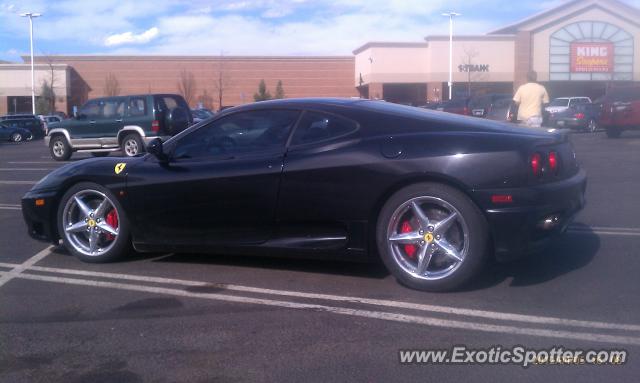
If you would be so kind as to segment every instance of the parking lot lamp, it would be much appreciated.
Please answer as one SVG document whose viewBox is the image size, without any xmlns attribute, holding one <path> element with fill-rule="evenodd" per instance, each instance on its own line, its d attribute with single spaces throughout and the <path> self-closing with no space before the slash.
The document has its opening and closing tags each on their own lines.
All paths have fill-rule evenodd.
<svg viewBox="0 0 640 383">
<path fill-rule="evenodd" d="M 449 17 L 449 78 L 448 82 L 449 92 L 449 100 L 451 100 L 453 96 L 453 36 L 453 21 L 454 17 L 460 16 L 462 14 L 451 11 L 450 12 L 441 14 L 444 16 Z"/>
<path fill-rule="evenodd" d="M 24 13 L 19 16 L 24 17 L 28 17 L 30 26 L 30 45 L 31 67 L 31 82 L 32 104 L 32 112 L 35 116 L 36 112 L 35 95 L 35 83 L 34 64 L 34 60 L 33 37 L 33 18 L 40 17 L 42 14 L 27 12 L 29 13 Z"/>
</svg>

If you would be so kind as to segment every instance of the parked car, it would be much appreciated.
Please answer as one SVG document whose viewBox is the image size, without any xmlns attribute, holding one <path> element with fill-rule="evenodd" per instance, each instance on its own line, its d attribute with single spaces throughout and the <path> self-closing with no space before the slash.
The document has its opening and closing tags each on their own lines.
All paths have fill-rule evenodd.
<svg viewBox="0 0 640 383">
<path fill-rule="evenodd" d="M 193 118 L 186 102 L 182 96 L 173 94 L 149 94 L 101 98 L 90 100 L 82 107 L 74 118 L 61 121 L 49 130 L 49 134 L 45 139 L 53 159 L 61 161 L 69 159 L 73 152 L 90 152 L 95 156 L 105 156 L 114 151 L 121 150 L 127 156 L 135 156 L 143 152 L 145 144 L 157 137 L 168 138 L 180 132 L 193 123 Z"/>
<path fill-rule="evenodd" d="M 608 138 L 618 138 L 624 130 L 635 130 L 640 129 L 640 87 L 636 86 L 628 86 L 626 87 L 612 88 L 604 97 L 602 103 L 600 120 L 600 124 L 606 131 Z"/>
<path fill-rule="evenodd" d="M 47 135 L 50 127 L 50 125 L 54 125 L 59 122 L 63 120 L 62 119 L 61 117 L 57 115 L 39 115 L 38 117 L 44 124 L 45 135 Z"/>
<path fill-rule="evenodd" d="M 149 143 L 147 155 L 131 158 L 97 158 L 65 164 L 41 180 L 22 198 L 22 213 L 31 237 L 58 244 L 60 239 L 69 252 L 85 262 L 109 262 L 126 256 L 130 247 L 143 252 L 204 252 L 284 254 L 364 259 L 379 255 L 390 272 L 403 284 L 417 289 L 438 291 L 456 289 L 478 275 L 489 256 L 504 260 L 522 256 L 564 231 L 584 203 L 586 175 L 577 162 L 565 131 L 549 132 L 370 100 L 330 99 L 286 99 L 247 104 L 218 114 L 212 119 L 192 127 L 165 142 L 158 138 Z M 227 147 L 225 138 L 242 133 L 247 138 Z"/>
<path fill-rule="evenodd" d="M 602 104 L 598 103 L 584 103 L 569 107 L 569 108 L 561 112 L 556 113 L 551 121 L 553 127 L 574 129 L 589 132 L 595 132 L 598 130 Z"/>
<path fill-rule="evenodd" d="M 436 107 L 436 110 L 455 114 L 466 115 L 471 115 L 471 111 L 469 107 L 469 103 L 472 98 L 458 98 L 460 99 L 455 99 L 447 101 L 443 101 L 440 105 Z"/>
<path fill-rule="evenodd" d="M 512 123 L 516 123 L 517 121 L 518 106 L 516 105 L 511 96 L 508 97 L 500 98 L 493 101 L 492 105 L 485 115 L 484 118 L 491 120 L 499 121 L 503 121 Z"/>
<path fill-rule="evenodd" d="M 193 118 L 193 123 L 197 123 L 212 117 L 216 114 L 215 113 L 207 109 L 201 108 L 199 109 L 192 109 L 191 111 Z"/>
<path fill-rule="evenodd" d="M 25 119 L 32 119 L 37 117 L 36 115 L 32 114 L 10 114 L 6 115 L 0 116 L 0 121 L 8 120 Z"/>
<path fill-rule="evenodd" d="M 488 94 L 477 96 L 472 97 L 469 102 L 469 108 L 471 111 L 471 115 L 477 117 L 486 117 L 490 113 L 496 103 L 499 103 L 501 108 L 504 108 L 505 104 L 504 100 L 511 101 L 513 96 L 509 94 L 501 94 Z"/>
<path fill-rule="evenodd" d="M 554 99 L 548 104 L 543 107 L 543 126 L 555 126 L 556 116 L 559 113 L 565 112 L 570 108 L 576 107 L 577 105 L 593 103 L 589 97 L 561 97 Z"/>
<path fill-rule="evenodd" d="M 44 137 L 45 135 L 44 123 L 37 117 L 33 115 L 11 115 L 9 116 L 4 116 L 0 118 L 0 123 L 6 126 L 13 128 L 18 128 L 29 131 L 33 139 L 38 139 Z"/>
<path fill-rule="evenodd" d="M 0 122 L 0 141 L 9 141 L 14 142 L 27 141 L 31 140 L 33 136 L 30 131 L 17 127 L 11 127 Z"/>
</svg>

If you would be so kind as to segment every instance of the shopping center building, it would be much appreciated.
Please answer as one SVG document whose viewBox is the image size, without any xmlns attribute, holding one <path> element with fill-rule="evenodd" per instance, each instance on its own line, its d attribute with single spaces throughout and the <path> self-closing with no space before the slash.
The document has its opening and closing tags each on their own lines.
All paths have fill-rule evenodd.
<svg viewBox="0 0 640 383">
<path fill-rule="evenodd" d="M 427 36 L 422 42 L 369 42 L 356 49 L 352 56 L 330 57 L 231 57 L 207 56 L 35 56 L 37 90 L 44 81 L 54 80 L 57 109 L 69 113 L 75 105 L 80 105 L 88 99 L 112 94 L 165 93 L 180 93 L 178 84 L 186 73 L 196 83 L 191 98 L 192 107 L 201 104 L 212 109 L 252 102 L 260 80 L 264 79 L 271 93 L 275 93 L 277 81 L 282 81 L 286 97 L 334 96 L 339 97 L 359 96 L 415 105 L 448 98 L 449 56 L 449 35 Z M 453 40 L 453 97 L 487 93 L 512 93 L 515 88 L 524 82 L 529 71 L 535 71 L 552 96 L 588 96 L 596 98 L 604 94 L 608 86 L 640 81 L 640 63 L 635 58 L 635 52 L 640 52 L 640 11 L 618 0 L 575 0 L 483 35 L 466 36 L 463 30 L 457 30 Z M 22 63 L 0 63 L 0 114 L 31 111 L 31 82 L 29 57 L 25 56 Z"/>
</svg>

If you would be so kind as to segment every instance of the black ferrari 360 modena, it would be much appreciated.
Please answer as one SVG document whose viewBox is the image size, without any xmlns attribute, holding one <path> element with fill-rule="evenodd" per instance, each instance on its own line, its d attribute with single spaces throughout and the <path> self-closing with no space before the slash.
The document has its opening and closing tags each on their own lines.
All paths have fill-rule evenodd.
<svg viewBox="0 0 640 383">
<path fill-rule="evenodd" d="M 293 99 L 257 103 L 229 109 L 165 141 L 151 141 L 146 154 L 133 158 L 97 158 L 70 163 L 50 173 L 22 198 L 22 208 L 30 236 L 63 245 L 84 262 L 108 262 L 127 255 L 131 246 L 138 251 L 303 255 L 360 259 L 379 255 L 390 272 L 404 285 L 423 290 L 450 290 L 458 287 L 479 273 L 488 256 L 504 261 L 528 253 L 565 229 L 575 214 L 583 207 L 586 182 L 567 135 L 376 101 L 341 99 Z"/>
</svg>

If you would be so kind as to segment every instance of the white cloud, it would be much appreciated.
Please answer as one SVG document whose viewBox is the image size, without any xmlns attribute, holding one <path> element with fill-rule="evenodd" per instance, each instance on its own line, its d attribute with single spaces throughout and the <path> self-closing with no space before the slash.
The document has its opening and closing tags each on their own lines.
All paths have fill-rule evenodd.
<svg viewBox="0 0 640 383">
<path fill-rule="evenodd" d="M 131 32 L 123 32 L 125 33 L 111 35 L 106 38 L 104 44 L 107 46 L 115 46 L 127 44 L 144 44 L 149 42 L 159 35 L 159 30 L 157 27 L 153 27 L 142 33 L 136 35 Z"/>
</svg>

